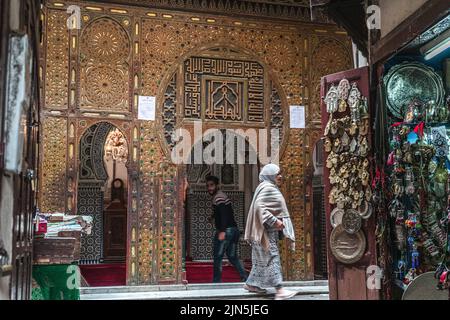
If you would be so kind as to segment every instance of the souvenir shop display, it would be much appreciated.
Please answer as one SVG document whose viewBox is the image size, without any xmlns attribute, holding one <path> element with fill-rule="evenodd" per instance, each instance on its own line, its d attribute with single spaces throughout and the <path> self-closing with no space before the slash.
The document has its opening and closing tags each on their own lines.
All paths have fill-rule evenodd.
<svg viewBox="0 0 450 320">
<path fill-rule="evenodd" d="M 444 97 L 445 91 L 443 85 L 442 77 L 435 72 L 432 68 L 417 62 L 404 62 L 391 68 L 384 78 L 384 82 L 386 90 L 386 102 L 391 115 L 397 119 L 404 119 L 405 114 L 404 111 L 405 107 L 410 105 L 415 100 L 419 100 L 423 106 L 431 105 L 429 107 L 439 108 L 444 105 Z"/>
<path fill-rule="evenodd" d="M 389 140 L 390 152 L 386 162 L 387 168 L 388 211 L 395 245 L 392 250 L 393 266 L 393 275 L 403 286 L 407 285 L 419 275 L 426 272 L 435 271 L 437 283 L 443 288 L 446 281 L 439 281 L 440 278 L 446 279 L 447 274 L 448 244 L 448 221 L 450 212 L 449 201 L 449 171 L 450 167 L 449 154 L 449 106 L 446 100 L 442 77 L 430 67 L 417 62 L 405 62 L 392 67 L 384 78 L 385 98 L 389 113 Z"/>
<path fill-rule="evenodd" d="M 363 220 L 368 219 L 372 213 L 372 193 L 370 185 L 369 158 L 369 118 L 367 98 L 362 95 L 356 82 L 351 83 L 346 79 L 342 79 L 337 86 L 331 85 L 324 99 L 326 109 L 330 116 L 324 131 L 324 149 L 328 155 L 326 159 L 326 166 L 329 170 L 329 180 L 331 188 L 328 199 L 332 209 L 330 216 L 330 221 L 333 228 L 330 237 L 331 252 L 338 261 L 347 264 L 351 264 L 360 260 L 364 253 L 366 246 L 366 238 L 361 228 Z"/>
</svg>

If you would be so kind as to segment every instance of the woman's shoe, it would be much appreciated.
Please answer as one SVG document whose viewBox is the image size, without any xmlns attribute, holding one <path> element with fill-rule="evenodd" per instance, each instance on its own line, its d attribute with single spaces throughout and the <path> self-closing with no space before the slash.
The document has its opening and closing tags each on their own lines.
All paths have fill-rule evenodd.
<svg viewBox="0 0 450 320">
<path fill-rule="evenodd" d="M 283 300 L 288 299 L 294 297 L 297 293 L 297 291 L 284 290 L 282 293 L 279 293 L 275 294 L 275 300 Z"/>
<path fill-rule="evenodd" d="M 243 285 L 244 289 L 250 292 L 255 293 L 265 293 L 268 292 L 264 289 L 258 287 L 252 286 L 250 286 L 246 284 Z"/>
</svg>

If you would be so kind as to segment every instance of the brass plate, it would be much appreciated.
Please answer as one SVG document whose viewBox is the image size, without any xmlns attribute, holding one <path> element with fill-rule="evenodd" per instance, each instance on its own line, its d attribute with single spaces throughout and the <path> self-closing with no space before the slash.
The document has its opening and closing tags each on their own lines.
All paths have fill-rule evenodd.
<svg viewBox="0 0 450 320">
<path fill-rule="evenodd" d="M 442 79 L 432 68 L 421 63 L 415 62 L 404 62 L 391 68 L 384 78 L 386 93 L 386 100 L 388 108 L 394 117 L 402 120 L 404 116 L 404 109 L 414 98 L 418 98 L 425 104 L 431 101 L 435 102 L 436 106 L 441 106 L 444 102 L 444 98 L 445 92 Z"/>
<path fill-rule="evenodd" d="M 351 234 L 355 234 L 356 233 L 361 229 L 362 219 L 358 211 L 351 209 L 345 211 L 342 217 L 342 225 L 345 231 Z"/>
<path fill-rule="evenodd" d="M 360 230 L 354 234 L 350 234 L 344 230 L 343 225 L 339 225 L 332 230 L 330 237 L 330 243 L 331 251 L 334 257 L 339 261 L 345 264 L 351 264 L 355 263 L 361 259 L 364 253 L 366 246 L 366 239 L 364 234 L 362 230 Z"/>
<path fill-rule="evenodd" d="M 342 223 L 342 217 L 345 211 L 344 210 L 339 208 L 336 208 L 331 212 L 330 217 L 330 222 L 332 227 L 334 228 L 336 227 Z"/>
</svg>

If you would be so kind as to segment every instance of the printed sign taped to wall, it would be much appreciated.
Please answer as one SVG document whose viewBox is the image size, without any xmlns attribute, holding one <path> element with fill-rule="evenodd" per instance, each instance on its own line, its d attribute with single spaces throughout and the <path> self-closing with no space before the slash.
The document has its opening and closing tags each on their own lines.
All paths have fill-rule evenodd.
<svg viewBox="0 0 450 320">
<path fill-rule="evenodd" d="M 138 118 L 140 120 L 147 120 L 154 121 L 155 119 L 156 101 L 156 97 L 152 96 L 139 96 Z"/>
<path fill-rule="evenodd" d="M 306 107 L 302 106 L 291 105 L 290 108 L 290 128 L 305 128 L 305 108 Z"/>
</svg>

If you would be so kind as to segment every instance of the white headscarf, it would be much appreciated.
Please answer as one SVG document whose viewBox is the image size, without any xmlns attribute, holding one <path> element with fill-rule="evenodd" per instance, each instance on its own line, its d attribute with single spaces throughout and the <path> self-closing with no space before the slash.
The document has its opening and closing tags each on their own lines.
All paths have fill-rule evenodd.
<svg viewBox="0 0 450 320">
<path fill-rule="evenodd" d="M 293 251 L 295 248 L 295 237 L 292 223 L 285 200 L 281 192 L 275 182 L 276 176 L 280 173 L 280 168 L 274 164 L 269 164 L 264 166 L 259 175 L 260 183 L 256 190 L 248 213 L 244 239 L 251 243 L 254 242 L 261 243 L 267 251 L 269 248 L 268 234 L 263 224 L 274 216 L 282 220 L 285 227 L 283 230 L 285 237 L 290 240 L 291 248 Z"/>
<path fill-rule="evenodd" d="M 278 166 L 274 164 L 268 164 L 264 166 L 259 175 L 259 181 L 261 182 L 266 181 L 271 182 L 275 184 L 276 176 L 279 174 L 280 170 L 279 166 Z"/>
</svg>

